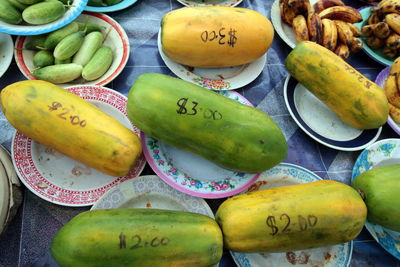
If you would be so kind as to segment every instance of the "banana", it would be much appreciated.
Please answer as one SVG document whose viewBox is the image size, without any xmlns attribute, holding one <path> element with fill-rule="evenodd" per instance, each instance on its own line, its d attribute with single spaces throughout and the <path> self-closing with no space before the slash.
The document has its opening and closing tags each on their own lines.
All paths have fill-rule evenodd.
<svg viewBox="0 0 400 267">
<path fill-rule="evenodd" d="M 390 103 L 389 104 L 389 112 L 390 116 L 394 122 L 395 121 L 396 123 L 400 123 L 400 109 Z"/>
<path fill-rule="evenodd" d="M 334 52 L 336 54 L 342 58 L 343 59 L 347 59 L 349 57 L 350 53 L 349 48 L 346 44 L 342 43 L 338 43 L 336 48 Z"/>
<path fill-rule="evenodd" d="M 309 40 L 309 35 L 306 18 L 303 15 L 299 14 L 293 20 L 292 26 L 296 37 L 296 41 L 299 42 L 307 40 Z"/>
<path fill-rule="evenodd" d="M 374 25 L 373 30 L 373 34 L 377 37 L 381 39 L 385 39 L 386 38 L 391 34 L 391 30 L 389 26 L 386 22 L 379 22 L 375 24 Z"/>
<path fill-rule="evenodd" d="M 330 7 L 337 6 L 344 6 L 345 4 L 340 0 L 318 0 L 313 6 L 316 13 L 320 13 L 323 10 Z"/>
<path fill-rule="evenodd" d="M 389 26 L 392 30 L 399 34 L 400 34 L 400 15 L 396 13 L 391 13 L 386 15 L 384 20 Z M 400 9 L 400 4 L 399 7 Z"/>
<path fill-rule="evenodd" d="M 389 1 L 385 1 L 379 5 L 378 4 L 379 12 L 383 14 L 395 13 L 400 14 L 400 0 L 387 0 Z"/>
<path fill-rule="evenodd" d="M 292 8 L 291 10 L 289 6 L 287 0 L 285 1 L 280 1 L 280 12 L 282 20 L 287 24 L 291 26 L 292 26 L 292 22 L 296 14 Z"/>
<path fill-rule="evenodd" d="M 315 13 L 314 9 L 310 4 L 308 7 L 307 21 L 307 25 L 309 32 L 309 38 L 310 40 L 319 44 L 322 44 L 323 40 L 323 26 L 322 21 L 320 17 L 317 13 Z"/>
<path fill-rule="evenodd" d="M 377 10 L 373 11 L 375 10 L 371 9 L 371 13 L 367 20 L 367 25 L 375 24 L 381 21 L 378 15 L 378 14 Z"/>
<path fill-rule="evenodd" d="M 361 35 L 361 32 L 359 28 L 353 24 L 351 23 L 346 22 L 346 23 L 350 28 L 353 34 L 353 36 L 358 37 L 362 36 Z"/>
<path fill-rule="evenodd" d="M 302 0 L 287 0 L 288 7 L 297 15 L 299 14 L 303 14 L 307 12 L 307 9 L 304 3 L 306 1 Z"/>
<path fill-rule="evenodd" d="M 392 64 L 391 68 L 390 69 L 389 75 L 395 75 L 396 73 L 400 73 L 400 57 L 396 58 Z"/>
<path fill-rule="evenodd" d="M 353 37 L 352 41 L 349 46 L 349 49 L 351 53 L 356 53 L 358 52 L 362 49 L 363 43 L 361 39 L 356 37 Z"/>
<path fill-rule="evenodd" d="M 385 41 L 381 39 L 376 37 L 377 36 L 372 36 L 368 37 L 366 42 L 369 47 L 373 49 L 376 49 L 384 46 L 385 42 Z"/>
<path fill-rule="evenodd" d="M 348 46 L 350 46 L 353 41 L 353 33 L 351 30 L 351 29 L 346 22 L 339 20 L 334 20 L 335 26 L 336 24 L 338 34 L 338 38 L 340 41 Z"/>
<path fill-rule="evenodd" d="M 389 75 L 386 80 L 384 86 L 384 91 L 389 103 L 399 108 L 400 108 L 400 96 L 399 91 L 397 85 L 396 78 L 396 74 L 392 75 Z"/>
<path fill-rule="evenodd" d="M 386 57 L 390 58 L 394 58 L 396 57 L 398 53 L 397 54 L 397 49 L 393 49 L 385 45 L 383 48 L 383 52 Z"/>
<path fill-rule="evenodd" d="M 323 10 L 319 13 L 321 19 L 326 18 L 334 20 L 340 20 L 351 23 L 357 23 L 362 21 L 362 17 L 360 13 L 355 8 L 348 6 L 334 6 Z"/>
<path fill-rule="evenodd" d="M 400 48 L 400 35 L 394 32 L 393 31 L 385 41 L 385 45 L 390 48 L 395 50 Z"/>
<path fill-rule="evenodd" d="M 373 36 L 373 32 L 374 26 L 373 26 L 374 24 L 370 25 L 364 25 L 361 30 L 361 32 L 362 36 L 367 37 Z"/>
<path fill-rule="evenodd" d="M 337 29 L 336 25 L 333 20 L 327 19 L 322 19 L 323 29 L 323 41 L 322 45 L 332 51 L 334 51 L 336 47 L 337 43 Z"/>
</svg>

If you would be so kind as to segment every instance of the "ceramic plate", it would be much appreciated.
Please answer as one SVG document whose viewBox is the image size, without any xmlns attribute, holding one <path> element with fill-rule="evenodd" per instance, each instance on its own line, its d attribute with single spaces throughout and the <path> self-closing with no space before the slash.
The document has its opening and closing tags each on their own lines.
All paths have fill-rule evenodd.
<svg viewBox="0 0 400 267">
<path fill-rule="evenodd" d="M 236 6 L 242 2 L 244 0 L 177 0 L 177 1 L 186 6 L 225 6 L 232 7 Z"/>
<path fill-rule="evenodd" d="M 352 241 L 347 243 L 332 246 L 281 253 L 241 253 L 231 252 L 233 259 L 239 267 L 252 267 L 275 266 L 283 267 L 298 266 L 310 266 L 339 267 L 348 266 L 351 258 L 353 244 Z M 313 182 L 321 179 L 319 176 L 306 169 L 296 165 L 285 163 L 281 163 L 273 168 L 261 174 L 257 181 L 243 193 L 271 188 L 297 184 Z"/>
<path fill-rule="evenodd" d="M 37 35 L 46 33 L 54 31 L 70 23 L 80 15 L 87 3 L 87 0 L 74 0 L 70 8 L 68 8 L 63 16 L 57 20 L 50 23 L 45 24 L 41 25 L 31 25 L 25 24 L 15 25 L 0 21 L 0 32 L 2 32 L 13 35 Z"/>
<path fill-rule="evenodd" d="M 358 157 L 353 168 L 352 175 L 352 179 L 364 172 L 374 168 L 381 167 L 387 165 L 396 164 L 400 164 L 400 139 L 385 139 L 377 142 L 366 148 Z M 393 231 L 374 223 L 367 221 L 365 225 L 367 229 L 378 243 L 391 254 L 395 257 L 400 260 L 400 232 Z"/>
<path fill-rule="evenodd" d="M 136 0 L 124 0 L 119 3 L 115 5 L 102 7 L 98 7 L 86 5 L 87 6 L 83 9 L 86 11 L 88 11 L 100 13 L 112 12 L 122 10 L 132 5 L 138 1 Z"/>
<path fill-rule="evenodd" d="M 297 43 L 293 29 L 287 24 L 282 21 L 280 13 L 279 0 L 275 0 L 271 8 L 271 21 L 273 25 L 276 32 L 285 43 L 292 48 L 294 48 L 295 47 Z M 310 0 L 311 5 L 318 1 L 316 0 Z"/>
<path fill-rule="evenodd" d="M 375 83 L 381 87 L 383 88 L 386 80 L 388 76 L 390 71 L 390 67 L 387 67 L 381 71 L 376 78 Z M 389 115 L 387 123 L 396 133 L 400 135 L 400 124 L 396 123 L 391 117 L 390 115 Z"/>
<path fill-rule="evenodd" d="M 14 165 L 18 175 L 27 188 L 40 197 L 53 203 L 66 206 L 87 206 L 91 205 L 95 202 L 111 187 L 121 182 L 138 176 L 144 168 L 145 160 L 143 156 L 140 157 L 136 164 L 126 176 L 116 178 L 102 173 L 86 166 L 54 150 L 36 142 L 17 131 L 12 140 L 12 156 Z M 126 114 L 126 97 L 115 91 L 104 87 L 92 86 L 78 86 L 67 88 L 71 92 L 92 103 L 133 131 L 139 136 L 139 130 L 131 124 Z"/>
<path fill-rule="evenodd" d="M 248 64 L 238 66 L 221 68 L 196 68 L 182 65 L 170 59 L 163 53 L 160 36 L 161 32 L 159 30 L 158 39 L 158 49 L 162 59 L 168 68 L 181 79 L 188 81 L 208 89 L 217 90 L 233 90 L 245 86 L 257 78 L 262 71 L 266 63 L 266 54 L 254 61 Z"/>
<path fill-rule="evenodd" d="M 290 114 L 299 127 L 308 135 L 319 143 L 331 148 L 344 151 L 354 151 L 363 149 L 377 140 L 382 130 L 382 127 L 371 130 L 359 130 L 349 126 L 342 122 L 332 110 L 318 99 L 308 90 L 295 79 L 289 75 L 285 80 L 284 89 L 284 94 L 285 102 Z"/>
<path fill-rule="evenodd" d="M 96 85 L 101 86 L 110 82 L 120 74 L 127 62 L 130 52 L 129 40 L 123 28 L 117 22 L 107 15 L 95 13 L 84 12 L 75 20 L 81 22 L 85 22 L 97 24 L 104 27 L 103 34 L 105 37 L 103 44 L 112 48 L 114 59 L 108 71 L 104 75 L 97 79 L 92 81 L 86 81 L 82 78 L 81 78 L 69 83 L 59 84 L 60 86 L 65 87 L 77 85 Z M 24 46 L 32 37 L 20 36 L 16 39 L 15 49 L 15 56 L 16 62 L 23 75 L 28 79 L 36 79 L 30 72 L 35 68 L 32 61 L 35 51 L 29 50 L 21 50 Z"/>
<path fill-rule="evenodd" d="M 172 210 L 199 213 L 214 218 L 213 212 L 208 205 L 203 199 L 187 195 L 172 188 L 157 176 L 153 175 L 149 175 L 147 176 L 140 176 L 134 179 L 125 181 L 114 187 L 108 191 L 92 206 L 91 210 L 101 209 L 124 208 L 150 208 Z"/>
<path fill-rule="evenodd" d="M 384 54 L 382 48 L 377 49 L 373 49 L 368 46 L 366 42 L 366 38 L 364 37 L 360 37 L 363 42 L 363 49 L 367 55 L 377 62 L 386 66 L 391 66 L 394 60 L 394 59 L 387 58 Z M 359 9 L 360 14 L 361 14 L 363 19 L 362 22 L 354 24 L 355 25 L 360 29 L 365 25 L 370 15 L 370 8 L 372 7 L 364 7 Z"/>
<path fill-rule="evenodd" d="M 155 173 L 168 184 L 179 191 L 195 196 L 205 198 L 221 198 L 233 195 L 242 191 L 252 184 L 260 174 L 251 174 L 235 172 L 224 169 L 198 156 L 188 152 L 180 150 L 148 136 L 142 132 L 141 136 L 143 151 L 147 161 Z M 243 96 L 233 91 L 220 91 L 220 93 L 243 104 L 252 105 Z"/>
<path fill-rule="evenodd" d="M 13 41 L 10 35 L 2 33 L 0 33 L 0 78 L 6 72 L 11 63 L 13 56 Z"/>
</svg>

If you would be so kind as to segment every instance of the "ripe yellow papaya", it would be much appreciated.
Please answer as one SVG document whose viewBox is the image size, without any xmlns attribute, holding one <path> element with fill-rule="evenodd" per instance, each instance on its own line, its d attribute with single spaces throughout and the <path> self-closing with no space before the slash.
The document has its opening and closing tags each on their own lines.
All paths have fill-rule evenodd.
<svg viewBox="0 0 400 267">
<path fill-rule="evenodd" d="M 367 208 L 358 192 L 348 185 L 330 180 L 321 180 L 316 182 L 266 189 L 235 196 L 226 200 L 221 204 L 216 213 L 216 219 L 222 230 L 224 237 L 224 245 L 232 251 L 249 253 L 256 252 L 283 252 L 320 247 L 348 242 L 355 238 L 362 231 L 367 215 Z"/>
<path fill-rule="evenodd" d="M 1 106 L 7 120 L 19 131 L 38 142 L 54 149 L 72 158 L 104 173 L 114 176 L 122 176 L 127 174 L 136 162 L 142 151 L 140 140 L 137 135 L 118 121 L 87 101 L 64 89 L 51 83 L 39 80 L 28 80 L 14 83 L 2 89 L 0 97 Z"/>
<path fill-rule="evenodd" d="M 285 61 L 285 65 L 290 74 L 313 94 L 335 112 L 342 121 L 355 128 L 360 129 L 371 129 L 378 128 L 387 122 L 389 111 L 389 105 L 383 89 L 356 70 L 350 65 L 330 50 L 313 42 L 308 41 L 304 41 L 297 44 L 295 48 L 291 51 Z"/>
<path fill-rule="evenodd" d="M 270 21 L 264 16 L 256 11 L 244 8 L 239 8 L 216 6 L 198 6 L 196 7 L 186 7 L 174 10 L 164 15 L 161 22 L 161 42 L 163 52 L 172 60 L 182 64 L 194 67 L 222 67 L 239 65 L 248 63 L 255 60 L 263 55 L 267 51 L 271 44 L 274 36 L 274 30 Z"/>
</svg>

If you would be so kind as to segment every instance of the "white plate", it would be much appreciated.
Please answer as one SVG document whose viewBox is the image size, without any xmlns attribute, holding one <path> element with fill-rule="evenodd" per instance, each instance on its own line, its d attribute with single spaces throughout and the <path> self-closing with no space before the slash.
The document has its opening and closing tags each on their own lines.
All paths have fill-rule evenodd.
<svg viewBox="0 0 400 267">
<path fill-rule="evenodd" d="M 44 199 L 53 203 L 66 206 L 87 206 L 91 205 L 95 202 L 111 187 L 121 182 L 138 176 L 142 171 L 146 163 L 143 154 L 139 159 L 136 164 L 126 176 L 117 178 L 104 174 L 34 141 L 17 131 L 14 136 L 12 142 L 12 157 L 15 168 L 19 177 L 26 187 L 35 194 Z M 133 131 L 139 136 L 139 131 L 129 120 L 126 113 L 126 104 L 127 98 L 123 95 L 113 90 L 107 88 L 95 86 L 77 86 L 66 89 L 92 103 Z"/>
<path fill-rule="evenodd" d="M 127 63 L 130 52 L 130 48 L 128 36 L 122 27 L 112 18 L 104 14 L 84 12 L 75 21 L 93 23 L 104 27 L 103 34 L 106 38 L 102 44 L 109 46 L 113 51 L 113 61 L 107 72 L 98 79 L 91 81 L 86 81 L 82 78 L 76 80 L 70 83 L 58 84 L 59 86 L 66 87 L 77 85 L 96 85 L 100 86 L 105 85 L 110 82 L 119 75 Z M 15 46 L 15 59 L 19 68 L 25 77 L 32 80 L 37 79 L 32 75 L 31 71 L 35 68 L 32 61 L 35 51 L 22 49 L 27 42 L 31 39 L 31 37 L 19 36 L 16 41 Z"/>
<path fill-rule="evenodd" d="M 92 206 L 91 210 L 102 209 L 125 208 L 150 208 L 191 212 L 202 214 L 214 218 L 214 214 L 208 205 L 203 199 L 187 195 L 172 188 L 158 177 L 154 175 L 149 175 L 147 176 L 140 176 L 134 179 L 128 180 L 119 184 L 108 191 Z"/>
<path fill-rule="evenodd" d="M 254 61 L 250 63 L 238 66 L 221 68 L 197 68 L 182 65 L 170 59 L 163 53 L 161 41 L 161 31 L 158 32 L 158 49 L 161 57 L 168 68 L 177 76 L 182 79 L 203 87 L 208 89 L 217 90 L 233 90 L 245 86 L 257 78 L 263 70 L 266 63 L 266 54 Z"/>
<path fill-rule="evenodd" d="M 211 162 L 191 153 L 184 151 L 178 149 L 148 136 L 142 132 L 141 136 L 143 152 L 150 166 L 157 175 L 172 187 L 182 192 L 195 196 L 205 198 L 222 198 L 236 194 L 244 190 L 256 180 L 259 174 L 240 173 L 227 170 L 220 167 Z M 220 93 L 243 104 L 252 105 L 244 97 L 234 91 L 220 91 Z"/>
<path fill-rule="evenodd" d="M 232 7 L 236 6 L 242 2 L 244 0 L 176 0 L 180 3 L 186 6 L 225 6 Z"/>
<path fill-rule="evenodd" d="M 378 74 L 376 78 L 375 83 L 382 88 L 384 88 L 384 85 L 388 76 L 389 76 L 390 68 L 391 67 L 386 67 Z M 388 121 L 387 122 L 390 127 L 399 135 L 400 135 L 400 124 L 396 123 L 391 117 L 389 113 Z"/>
<path fill-rule="evenodd" d="M 80 15 L 87 3 L 87 0 L 74 0 L 70 7 L 68 8 L 63 16 L 57 20 L 50 23 L 45 24 L 41 25 L 34 25 L 22 24 L 16 25 L 0 21 L 0 32 L 2 32 L 13 35 L 38 35 L 54 31 L 70 23 Z"/>
<path fill-rule="evenodd" d="M 293 31 L 292 27 L 282 21 L 281 17 L 279 4 L 279 0 L 275 0 L 271 8 L 271 20 L 275 30 L 281 38 L 286 44 L 292 48 L 294 48 L 295 47 L 297 43 L 294 31 Z M 313 4 L 317 2 L 317 0 L 310 0 L 310 3 Z"/>
<path fill-rule="evenodd" d="M 385 139 L 377 142 L 366 148 L 358 157 L 354 165 L 352 173 L 352 179 L 364 172 L 374 168 L 380 167 L 393 164 L 400 164 L 400 139 Z M 391 254 L 395 257 L 400 260 L 400 232 L 397 232 L 367 221 L 365 225 L 367 229 L 378 243 Z"/>
<path fill-rule="evenodd" d="M 351 240 L 350 242 L 345 243 L 332 246 L 281 253 L 238 253 L 230 251 L 234 260 L 239 267 L 253 267 L 276 266 L 282 267 L 301 266 L 312 266 L 339 267 L 348 266 L 351 258 L 353 244 Z M 247 191 L 243 193 L 271 188 L 279 187 L 283 186 L 313 182 L 321 179 L 320 177 L 305 168 L 293 164 L 281 163 L 273 168 L 261 174 L 259 178 Z"/>
<path fill-rule="evenodd" d="M 316 97 L 293 77 L 289 75 L 285 80 L 284 89 L 284 96 L 285 102 L 290 114 L 298 126 L 309 136 L 321 144 L 334 149 L 345 151 L 354 151 L 363 149 L 377 140 L 383 128 L 367 130 L 362 130 L 356 129 L 342 122 L 333 111 Z"/>
<path fill-rule="evenodd" d="M 13 56 L 13 50 L 14 44 L 13 46 L 13 41 L 10 35 L 2 33 L 0 33 L 0 78 L 6 72 L 11 63 Z"/>
</svg>

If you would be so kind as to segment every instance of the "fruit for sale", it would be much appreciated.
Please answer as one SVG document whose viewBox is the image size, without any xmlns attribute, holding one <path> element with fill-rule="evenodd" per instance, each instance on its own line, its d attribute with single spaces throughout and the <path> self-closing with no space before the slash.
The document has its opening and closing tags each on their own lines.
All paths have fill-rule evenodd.
<svg viewBox="0 0 400 267">
<path fill-rule="evenodd" d="M 26 80 L 11 84 L 1 90 L 1 106 L 8 121 L 20 132 L 38 142 L 106 174 L 114 176 L 125 176 L 135 164 L 141 153 L 141 143 L 137 135 L 118 121 L 90 103 L 65 89 L 48 82 L 39 80 Z"/>
<path fill-rule="evenodd" d="M 335 49 L 337 45 L 337 40 L 338 36 L 337 27 L 333 20 L 327 19 L 322 19 L 323 29 L 323 40 L 322 45 L 328 49 L 330 50 L 334 50 Z"/>
<path fill-rule="evenodd" d="M 198 6 L 194 7 L 186 7 L 174 10 L 164 15 L 161 24 L 161 37 L 162 49 L 166 56 L 172 60 L 181 64 L 194 67 L 223 67 L 241 65 L 251 62 L 261 57 L 266 53 L 272 42 L 274 35 L 274 31 L 271 23 L 265 16 L 251 9 L 231 7 L 215 6 Z"/>
<path fill-rule="evenodd" d="M 352 180 L 352 185 L 355 189 L 360 190 L 364 198 L 368 211 L 367 217 L 368 221 L 378 224 L 395 231 L 400 231 L 400 175 L 400 164 L 393 164 L 371 169 L 360 174 Z"/>
<path fill-rule="evenodd" d="M 305 17 L 303 15 L 299 14 L 293 20 L 293 29 L 295 33 L 297 43 L 298 42 L 306 40 L 309 40 L 309 34 L 307 25 L 307 21 Z"/>
<path fill-rule="evenodd" d="M 313 182 L 273 188 L 256 191 L 232 197 L 223 202 L 219 207 L 216 213 L 216 220 L 222 229 L 225 247 L 233 251 L 243 253 L 266 252 L 283 252 L 320 247 L 348 242 L 356 238 L 363 228 L 367 214 L 367 208 L 358 192 L 348 185 L 331 180 L 321 180 Z"/>
<path fill-rule="evenodd" d="M 334 20 L 339 20 L 351 23 L 357 23 L 362 21 L 362 17 L 360 13 L 355 9 L 353 7 L 347 6 L 334 6 L 323 10 L 319 13 L 319 15 L 322 19 L 326 18 Z"/>
<path fill-rule="evenodd" d="M 297 45 L 289 54 L 285 61 L 285 65 L 290 74 L 318 98 L 334 111 L 342 121 L 355 128 L 360 129 L 372 129 L 377 128 L 386 123 L 388 116 L 388 103 L 384 91 L 377 85 L 371 81 L 331 51 L 322 46 L 309 41 L 303 41 Z"/>
<path fill-rule="evenodd" d="M 344 6 L 345 4 L 340 0 L 318 0 L 313 6 L 316 13 L 320 13 L 321 11 L 330 7 L 337 6 Z"/>
</svg>

